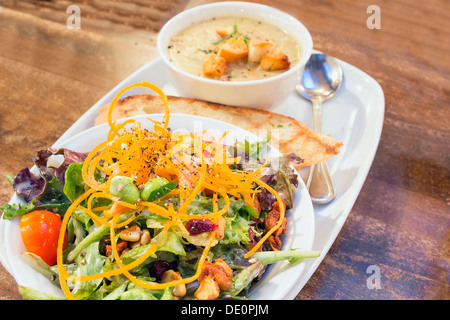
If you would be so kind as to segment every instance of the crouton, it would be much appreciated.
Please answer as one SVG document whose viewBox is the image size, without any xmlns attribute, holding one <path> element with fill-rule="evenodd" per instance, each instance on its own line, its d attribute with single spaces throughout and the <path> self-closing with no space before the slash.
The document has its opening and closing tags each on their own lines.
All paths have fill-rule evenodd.
<svg viewBox="0 0 450 320">
<path fill-rule="evenodd" d="M 219 36 L 223 38 L 227 37 L 233 33 L 234 31 L 233 25 L 222 29 L 216 30 L 216 32 Z"/>
<path fill-rule="evenodd" d="M 264 70 L 270 71 L 286 69 L 289 69 L 290 65 L 289 58 L 278 48 L 280 47 L 274 47 L 263 57 L 260 63 L 259 67 Z"/>
<path fill-rule="evenodd" d="M 237 37 L 232 37 L 223 42 L 220 46 L 218 53 L 219 56 L 225 58 L 227 62 L 229 62 L 245 58 L 248 54 L 248 49 L 243 36 Z"/>
<path fill-rule="evenodd" d="M 258 39 L 251 39 L 248 44 L 248 61 L 251 62 L 255 63 L 259 63 L 266 54 L 273 48 L 274 48 L 274 44 L 270 42 L 264 41 L 262 41 Z"/>
<path fill-rule="evenodd" d="M 221 57 L 216 54 L 207 54 L 203 59 L 203 65 L 202 70 L 204 75 L 209 76 L 219 76 L 223 75 L 227 73 L 227 62 L 225 58 Z"/>
</svg>

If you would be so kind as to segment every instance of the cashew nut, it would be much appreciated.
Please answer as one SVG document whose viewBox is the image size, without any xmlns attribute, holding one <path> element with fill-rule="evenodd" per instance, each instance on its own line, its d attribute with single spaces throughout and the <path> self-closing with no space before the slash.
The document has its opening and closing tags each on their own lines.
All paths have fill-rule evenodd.
<svg viewBox="0 0 450 320">
<path fill-rule="evenodd" d="M 218 283 L 211 277 L 207 276 L 202 279 L 198 288 L 195 293 L 196 298 L 200 300 L 213 300 L 217 298 L 219 296 L 220 290 Z"/>
<path fill-rule="evenodd" d="M 181 274 L 178 272 L 173 271 L 175 270 L 168 270 L 163 274 L 162 278 L 162 282 L 165 283 L 177 280 L 182 280 Z M 186 294 L 186 288 L 185 284 L 179 284 L 181 285 L 176 285 L 173 290 L 173 294 L 176 299 L 180 299 L 182 297 Z"/>
<path fill-rule="evenodd" d="M 126 228 L 120 232 L 120 238 L 125 241 L 135 242 L 140 240 L 142 232 L 138 225 L 133 225 L 132 227 Z"/>
</svg>

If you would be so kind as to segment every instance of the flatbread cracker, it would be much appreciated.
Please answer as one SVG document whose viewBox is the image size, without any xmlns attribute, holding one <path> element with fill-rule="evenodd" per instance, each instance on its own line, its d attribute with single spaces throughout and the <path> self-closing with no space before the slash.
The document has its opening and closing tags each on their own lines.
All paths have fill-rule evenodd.
<svg viewBox="0 0 450 320">
<path fill-rule="evenodd" d="M 185 114 L 201 116 L 219 120 L 238 126 L 263 138 L 269 134 L 271 137 L 270 144 L 284 154 L 296 152 L 305 162 L 294 166 L 298 169 L 325 161 L 339 153 L 342 143 L 327 135 L 316 132 L 308 128 L 306 124 L 300 122 L 290 117 L 267 111 L 242 107 L 229 106 L 188 98 L 168 96 L 170 114 Z M 134 116 L 164 112 L 164 106 L 160 97 L 147 94 L 126 97 L 119 100 L 113 111 L 112 118 L 117 119 Z M 109 103 L 99 109 L 99 114 L 95 120 L 95 125 L 107 122 Z"/>
</svg>

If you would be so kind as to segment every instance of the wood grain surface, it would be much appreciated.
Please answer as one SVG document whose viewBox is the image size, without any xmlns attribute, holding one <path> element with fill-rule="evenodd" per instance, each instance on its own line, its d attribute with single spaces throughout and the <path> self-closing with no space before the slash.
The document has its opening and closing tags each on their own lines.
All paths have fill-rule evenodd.
<svg viewBox="0 0 450 320">
<path fill-rule="evenodd" d="M 324 260 L 296 299 L 343 299 L 448 300 L 450 277 L 450 160 L 449 153 L 450 131 L 450 41 L 450 2 L 445 0 L 414 1 L 330 0 L 263 0 L 258 2 L 284 10 L 302 21 L 311 32 L 315 48 L 345 61 L 371 75 L 383 88 L 386 100 L 385 120 L 379 148 L 363 188 L 344 226 Z M 137 69 L 157 56 L 155 40 L 158 31 L 169 18 L 187 8 L 211 1 L 193 0 L 120 0 L 24 1 L 2 0 L 0 7 L 0 203 L 7 203 L 13 193 L 5 177 L 8 173 L 13 174 L 30 164 L 31 156 L 37 150 L 51 145 L 88 109 L 114 86 Z M 20 299 L 16 283 L 4 268 L 0 265 L 0 300 Z M 66 9 L 71 3 L 81 7 L 81 29 L 68 30 Z M 381 273 L 381 288 L 371 290 L 366 286 L 367 268 L 371 265 L 379 265 Z M 381 29 L 368 29 L 366 22 L 370 15 L 366 8 L 375 4 L 381 9 Z"/>
</svg>

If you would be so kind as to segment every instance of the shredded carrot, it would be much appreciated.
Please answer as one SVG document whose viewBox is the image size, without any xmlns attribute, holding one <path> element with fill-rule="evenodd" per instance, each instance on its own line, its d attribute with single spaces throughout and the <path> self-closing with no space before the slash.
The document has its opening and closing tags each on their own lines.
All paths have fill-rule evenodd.
<svg viewBox="0 0 450 320">
<path fill-rule="evenodd" d="M 209 238 L 198 261 L 196 272 L 193 276 L 179 280 L 163 283 L 145 282 L 132 275 L 129 271 L 138 266 L 156 252 L 159 246 L 152 242 L 146 252 L 133 262 L 124 265 L 118 252 L 116 238 L 116 230 L 128 225 L 144 210 L 168 219 L 162 231 L 169 231 L 171 227 L 187 220 L 198 219 L 211 219 L 215 221 L 230 209 L 230 196 L 244 199 L 249 205 L 254 205 L 253 195 L 261 191 L 254 188 L 255 183 L 273 193 L 280 204 L 280 220 L 244 257 L 250 257 L 280 225 L 284 217 L 285 207 L 277 192 L 259 180 L 263 175 L 263 170 L 267 165 L 267 159 L 262 167 L 252 173 L 231 170 L 229 164 L 239 160 L 227 153 L 222 142 L 228 131 L 223 134 L 217 141 L 204 142 L 202 138 L 194 134 L 172 134 L 168 128 L 170 116 L 168 101 L 163 91 L 156 86 L 147 82 L 143 82 L 130 85 L 119 91 L 112 101 L 108 113 L 109 132 L 106 140 L 93 149 L 86 158 L 82 167 L 82 177 L 87 189 L 68 209 L 63 219 L 59 238 L 57 254 L 57 266 L 62 290 L 68 299 L 75 299 L 67 282 L 89 281 L 122 274 L 138 286 L 148 289 L 160 289 L 193 282 L 200 276 L 204 263 L 215 240 L 216 231 L 210 232 Z M 110 240 L 114 259 L 118 267 L 98 274 L 79 276 L 69 274 L 63 264 L 63 240 L 69 220 L 76 209 L 82 210 L 90 217 L 97 227 L 109 227 Z M 162 123 L 149 119 L 154 124 L 153 131 L 142 129 L 140 123 L 132 119 L 118 123 L 113 118 L 113 110 L 121 95 L 128 90 L 140 86 L 151 89 L 161 97 L 165 111 Z M 161 206 L 156 202 L 140 200 L 135 204 L 127 203 L 109 193 L 112 178 L 118 176 L 130 176 L 138 187 L 154 176 L 159 176 L 178 183 L 178 187 L 162 198 L 163 200 L 172 195 L 179 195 L 180 205 L 176 211 L 171 204 L 167 207 Z M 189 206 L 199 193 L 206 189 L 213 192 L 212 200 L 213 212 L 202 214 L 190 214 L 188 210 Z M 113 205 L 94 207 L 94 200 L 100 198 L 109 199 Z M 218 199 L 219 195 L 225 204 L 219 211 Z M 206 157 L 203 153 L 205 149 L 211 155 Z M 185 142 L 193 141 L 194 145 Z"/>
</svg>

